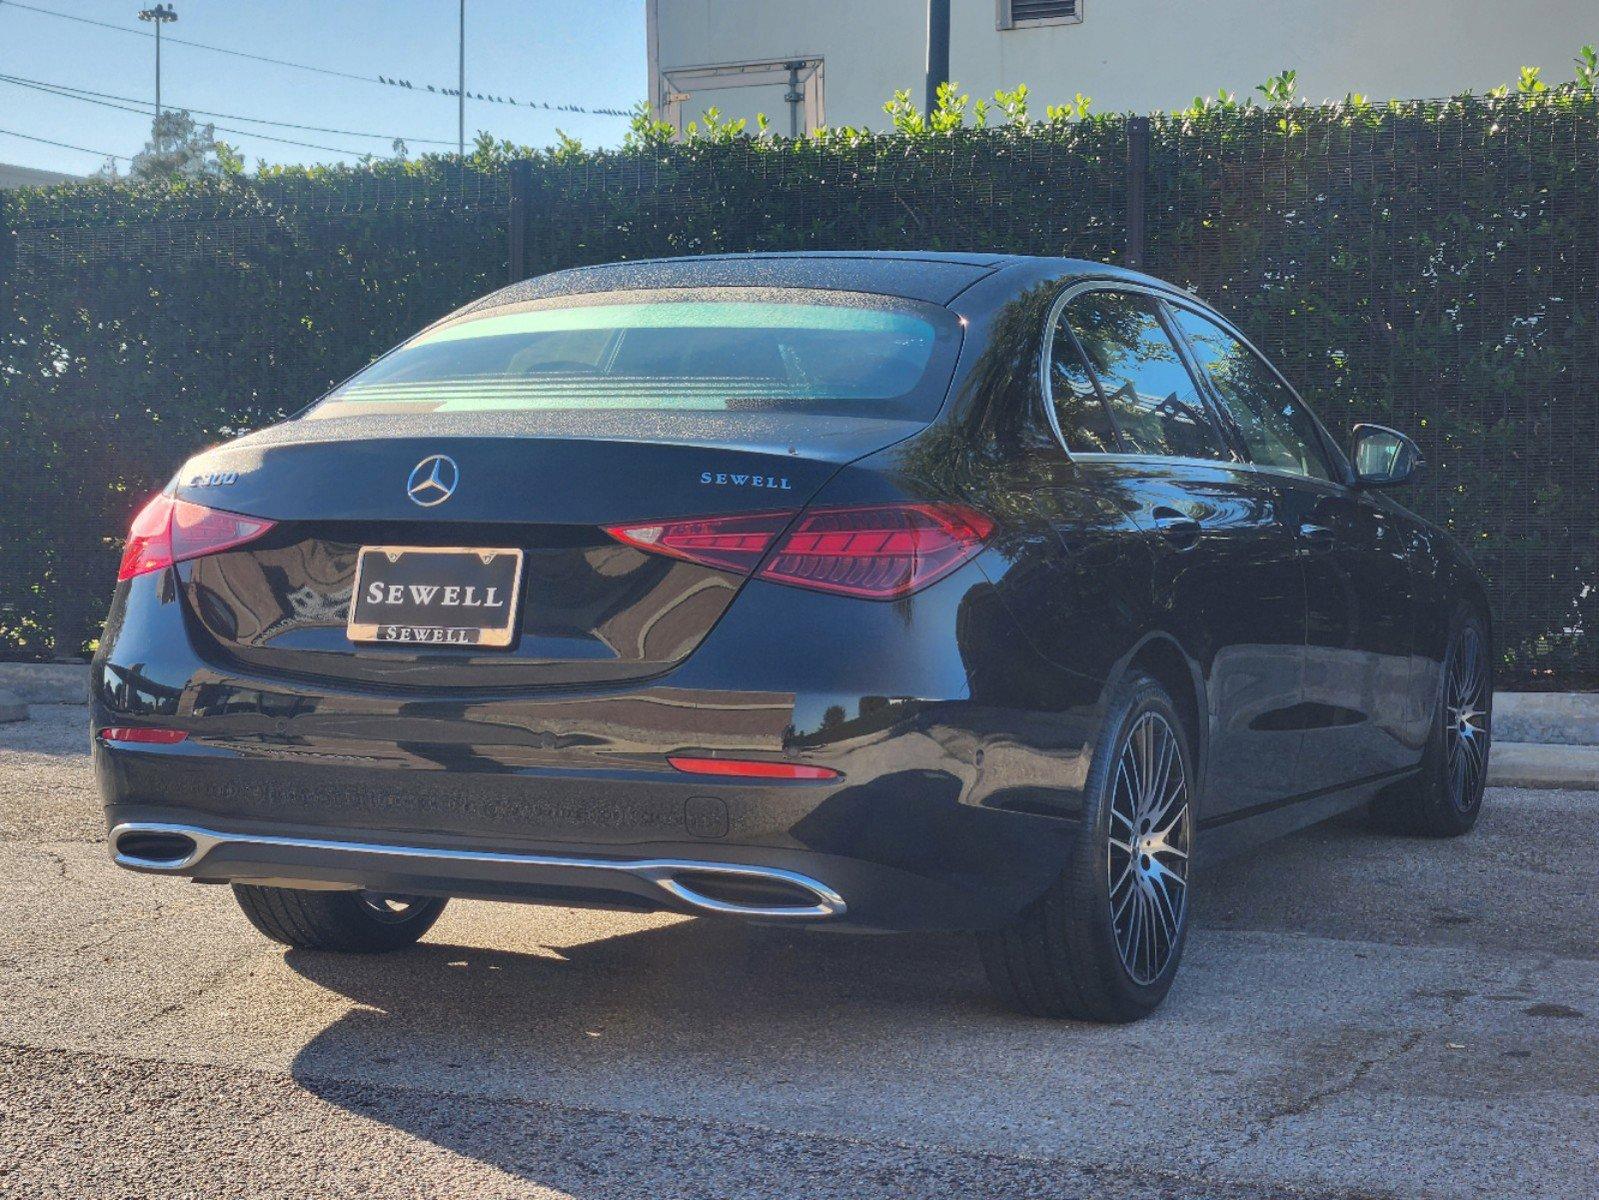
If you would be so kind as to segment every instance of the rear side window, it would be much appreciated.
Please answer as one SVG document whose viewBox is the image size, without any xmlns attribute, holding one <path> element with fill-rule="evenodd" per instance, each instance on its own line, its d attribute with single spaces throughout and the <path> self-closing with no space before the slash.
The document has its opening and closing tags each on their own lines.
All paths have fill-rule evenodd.
<svg viewBox="0 0 1599 1200">
<path fill-rule="evenodd" d="M 1066 307 L 1067 319 L 1098 381 L 1116 427 L 1130 452 L 1220 460 L 1230 457 L 1183 360 L 1161 322 L 1156 300 L 1137 293 L 1094 291 L 1071 300 Z"/>
<path fill-rule="evenodd" d="M 838 415 L 930 418 L 936 414 L 953 369 L 960 336 L 958 321 L 947 309 L 880 296 L 796 290 L 735 288 L 602 294 L 496 308 L 427 330 L 343 384 L 307 414 L 311 418 L 384 413 L 578 409 L 815 411 Z"/>
<path fill-rule="evenodd" d="M 1255 463 L 1321 479 L 1332 479 L 1314 420 L 1293 393 L 1258 355 L 1215 323 L 1189 310 L 1174 309 L 1176 322 L 1194 348 L 1196 358 L 1209 377 L 1222 404 L 1239 431 Z"/>
<path fill-rule="evenodd" d="M 1062 314 L 1057 320 L 1050 341 L 1050 398 L 1061 433 L 1069 450 L 1081 453 L 1113 452 L 1118 449 L 1115 433 L 1093 379 Z"/>
</svg>

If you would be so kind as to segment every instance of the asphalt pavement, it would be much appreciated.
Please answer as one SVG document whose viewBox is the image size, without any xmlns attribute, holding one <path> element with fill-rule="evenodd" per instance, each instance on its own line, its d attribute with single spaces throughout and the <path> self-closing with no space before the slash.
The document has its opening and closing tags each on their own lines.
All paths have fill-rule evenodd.
<svg viewBox="0 0 1599 1200">
<path fill-rule="evenodd" d="M 1302 1196 L 1595 1197 L 1599 1183 L 1599 793 L 1493 788 L 1477 833 L 1447 844 L 1380 836 L 1349 820 L 1309 831 L 1196 880 L 1198 907 L 1183 972 L 1164 1009 L 1142 1024 L 1112 1028 L 1021 1019 L 994 1006 L 965 938 L 848 937 L 689 919 L 455 902 L 420 947 L 378 959 L 283 951 L 247 926 L 226 889 L 123 873 L 109 864 L 87 759 L 84 709 L 37 704 L 29 721 L 0 728 L 0 1197 L 908 1197 L 1281 1198 Z"/>
</svg>

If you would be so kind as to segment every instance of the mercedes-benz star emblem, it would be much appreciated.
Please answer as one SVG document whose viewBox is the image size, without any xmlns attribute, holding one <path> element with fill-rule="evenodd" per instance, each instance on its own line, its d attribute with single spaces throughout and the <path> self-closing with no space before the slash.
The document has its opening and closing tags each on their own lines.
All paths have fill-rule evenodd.
<svg viewBox="0 0 1599 1200">
<path fill-rule="evenodd" d="M 458 485 L 459 473 L 456 463 L 450 457 L 443 455 L 434 455 L 420 461 L 410 474 L 407 483 L 407 493 L 410 499 L 417 504 L 425 507 L 437 505 L 450 498 Z"/>
</svg>

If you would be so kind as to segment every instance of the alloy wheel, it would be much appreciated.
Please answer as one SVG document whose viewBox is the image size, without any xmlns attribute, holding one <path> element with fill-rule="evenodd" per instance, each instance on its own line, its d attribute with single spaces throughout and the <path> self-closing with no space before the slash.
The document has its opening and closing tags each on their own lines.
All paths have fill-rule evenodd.
<svg viewBox="0 0 1599 1200">
<path fill-rule="evenodd" d="M 1488 707 L 1488 664 L 1480 631 L 1468 624 L 1457 633 L 1450 652 L 1444 711 L 1449 797 L 1458 811 L 1470 810 L 1480 796 L 1485 775 L 1490 733 Z"/>
<path fill-rule="evenodd" d="M 1161 713 L 1143 712 L 1126 736 L 1118 760 L 1110 811 L 1108 854 L 1112 924 L 1120 957 L 1130 976 L 1142 986 L 1154 982 L 1166 968 L 1177 946 L 1186 910 L 1187 878 L 1191 839 L 1190 803 L 1184 761 L 1176 733 Z"/>
</svg>

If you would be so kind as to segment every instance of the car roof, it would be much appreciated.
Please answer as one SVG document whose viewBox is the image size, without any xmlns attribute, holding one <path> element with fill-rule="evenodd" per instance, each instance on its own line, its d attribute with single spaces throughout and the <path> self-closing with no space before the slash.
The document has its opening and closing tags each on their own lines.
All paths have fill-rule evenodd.
<svg viewBox="0 0 1599 1200">
<path fill-rule="evenodd" d="M 835 290 L 878 294 L 947 305 L 970 286 L 1010 266 L 1057 267 L 1060 274 L 1107 274 L 1144 279 L 1148 277 L 1085 260 L 1017 255 L 932 251 L 807 251 L 724 254 L 625 261 L 566 269 L 515 283 L 468 307 L 467 312 L 509 304 L 584 293 L 671 288 L 743 286 Z"/>
</svg>

